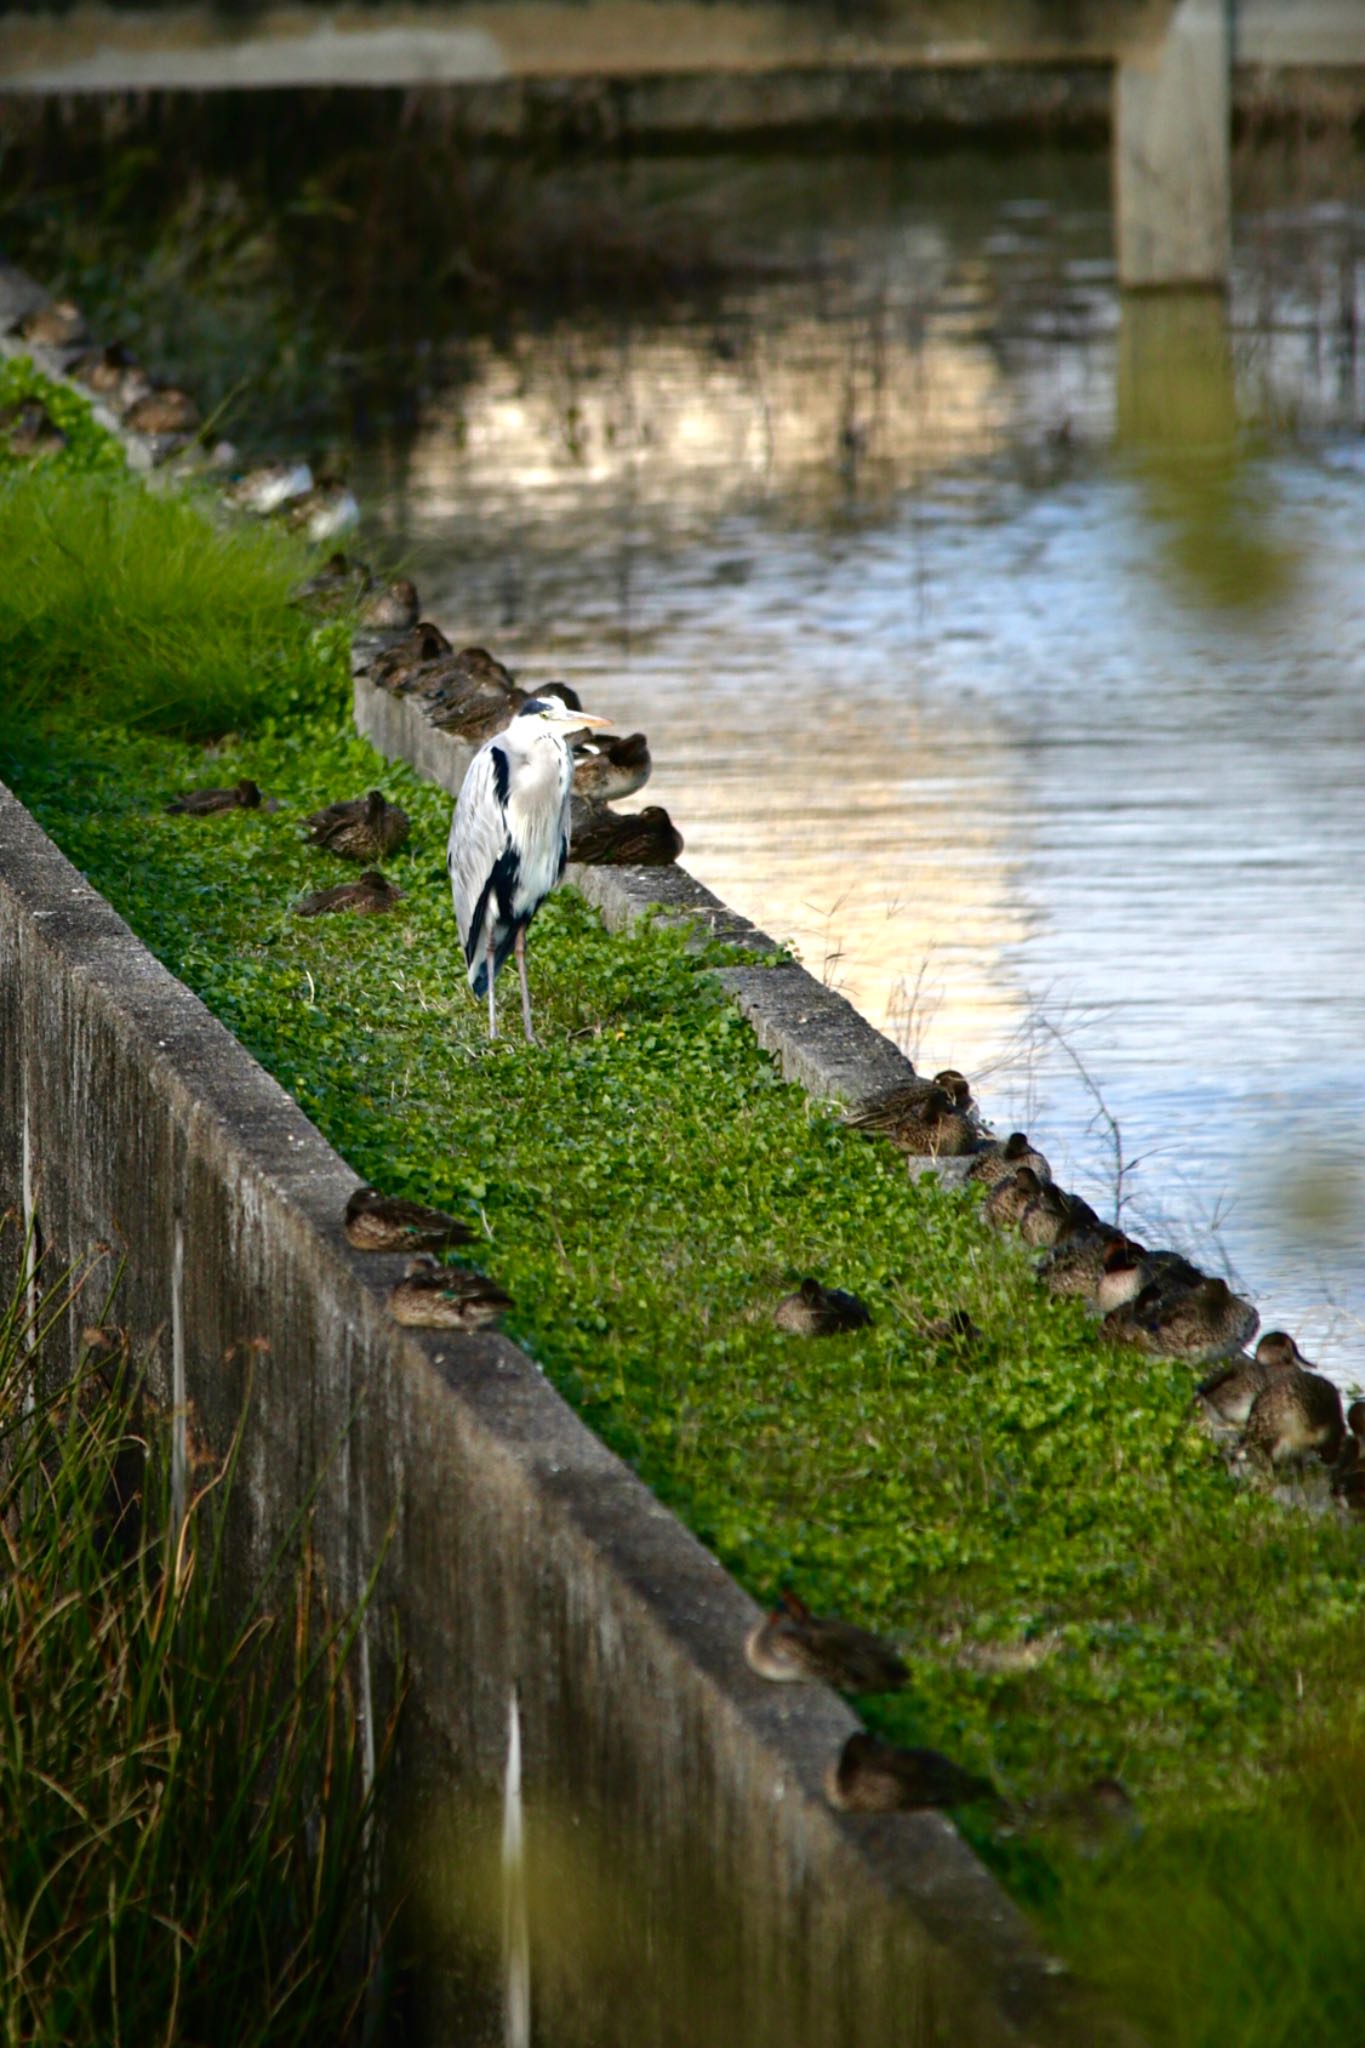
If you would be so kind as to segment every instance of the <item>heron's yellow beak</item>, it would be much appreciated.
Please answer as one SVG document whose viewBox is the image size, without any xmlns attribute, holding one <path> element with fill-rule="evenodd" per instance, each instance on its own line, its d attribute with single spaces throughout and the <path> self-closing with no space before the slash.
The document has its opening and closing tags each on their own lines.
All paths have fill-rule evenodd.
<svg viewBox="0 0 1365 2048">
<path fill-rule="evenodd" d="M 582 711 L 573 711 L 566 708 L 564 714 L 564 723 L 573 730 L 607 730 L 612 728 L 612 719 Z"/>
</svg>

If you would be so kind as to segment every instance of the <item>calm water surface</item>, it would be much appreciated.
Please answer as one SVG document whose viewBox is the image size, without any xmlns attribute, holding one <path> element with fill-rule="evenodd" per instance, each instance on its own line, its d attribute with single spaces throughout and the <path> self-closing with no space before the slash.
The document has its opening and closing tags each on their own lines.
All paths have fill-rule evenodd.
<svg viewBox="0 0 1365 2048">
<path fill-rule="evenodd" d="M 1365 214 L 1336 205 L 1244 213 L 1232 309 L 1162 302 L 1121 307 L 1113 284 L 1102 176 L 1083 161 L 934 181 L 843 178 L 832 200 L 812 169 L 772 238 L 774 270 L 695 319 L 609 330 L 583 319 L 475 356 L 411 442 L 378 452 L 362 480 L 383 538 L 413 565 L 430 611 L 462 638 L 491 643 L 531 680 L 562 672 L 624 729 L 647 729 L 657 765 L 645 800 L 665 803 L 687 837 L 686 865 L 838 987 L 924 1067 L 963 1066 L 999 1128 L 1027 1124 L 1064 1178 L 1104 1209 L 1230 1273 L 1346 1385 L 1365 1380 L 1365 907 L 1365 451 L 1355 251 L 1365 251 Z"/>
</svg>

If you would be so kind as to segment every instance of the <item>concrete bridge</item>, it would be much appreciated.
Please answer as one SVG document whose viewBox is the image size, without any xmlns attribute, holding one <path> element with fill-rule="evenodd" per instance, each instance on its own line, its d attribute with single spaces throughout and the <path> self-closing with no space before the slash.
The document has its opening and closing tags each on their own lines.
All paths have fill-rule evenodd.
<svg viewBox="0 0 1365 2048">
<path fill-rule="evenodd" d="M 1365 69 L 1365 0 L 477 0 L 438 0 L 424 6 L 254 8 L 238 2 L 216 8 L 82 6 L 64 13 L 0 15 L 0 90 L 25 94 L 348 86 L 456 86 L 529 79 L 763 77 L 876 71 L 942 75 L 1008 74 L 1016 107 L 1021 85 L 1045 106 L 1060 74 L 1111 74 L 1118 272 L 1124 286 L 1220 285 L 1227 275 L 1230 233 L 1229 163 L 1232 79 L 1237 74 Z"/>
</svg>

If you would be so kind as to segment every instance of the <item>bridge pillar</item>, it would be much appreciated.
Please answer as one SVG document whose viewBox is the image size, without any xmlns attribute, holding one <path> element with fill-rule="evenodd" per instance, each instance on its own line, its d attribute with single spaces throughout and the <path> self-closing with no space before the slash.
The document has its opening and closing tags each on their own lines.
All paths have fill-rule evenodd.
<svg viewBox="0 0 1365 2048">
<path fill-rule="evenodd" d="M 1155 40 L 1122 52 L 1115 73 L 1114 168 L 1119 282 L 1125 288 L 1180 285 L 1221 285 L 1226 281 L 1230 251 L 1230 120 L 1231 0 L 1175 0 L 1163 31 Z"/>
</svg>

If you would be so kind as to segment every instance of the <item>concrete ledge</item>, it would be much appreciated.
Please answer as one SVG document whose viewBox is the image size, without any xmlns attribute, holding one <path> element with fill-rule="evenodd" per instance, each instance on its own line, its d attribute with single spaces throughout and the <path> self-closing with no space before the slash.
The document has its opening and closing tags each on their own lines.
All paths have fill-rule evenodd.
<svg viewBox="0 0 1365 2048">
<path fill-rule="evenodd" d="M 123 1263 L 118 1312 L 139 1345 L 153 1348 L 162 1394 L 189 1407 L 211 1445 L 224 1448 L 247 1392 L 244 1357 L 256 1358 L 236 1513 L 236 1561 L 246 1583 L 301 1508 L 317 1471 L 316 1548 L 335 1598 L 352 1600 L 382 1556 L 361 1662 L 362 1708 L 377 1717 L 393 1695 L 395 1637 L 410 1660 L 411 1692 L 389 1808 L 388 1862 L 395 1885 L 429 1898 L 487 1842 L 504 1750 L 509 1689 L 519 1687 L 527 1762 L 528 1827 L 610 1846 L 610 1866 L 577 1874 L 620 1918 L 617 1988 L 607 2017 L 561 1957 L 537 1968 L 553 2037 L 566 2041 L 850 2044 L 1073 2040 L 1068 1989 L 1033 1946 L 1026 1924 L 945 1821 L 930 1815 L 871 1821 L 832 1814 L 819 1795 L 822 1770 L 855 1721 L 847 1706 L 818 1688 L 787 1694 L 749 1675 L 740 1646 L 755 1609 L 714 1560 L 576 1418 L 529 1359 L 505 1338 L 419 1338 L 392 1325 L 381 1302 L 398 1261 L 360 1258 L 347 1248 L 338 1221 L 354 1176 L 288 1096 L 150 954 L 5 790 L 0 793 L 0 1201 L 28 1200 L 56 1261 L 105 1243 Z M 482 2038 L 469 2013 L 492 2011 L 487 1957 L 463 1952 L 458 1922 L 420 1970 L 421 2038 Z M 675 1982 L 619 1962 L 655 1953 L 678 1958 Z M 684 2028 L 689 1983 L 701 2001 Z"/>
</svg>

